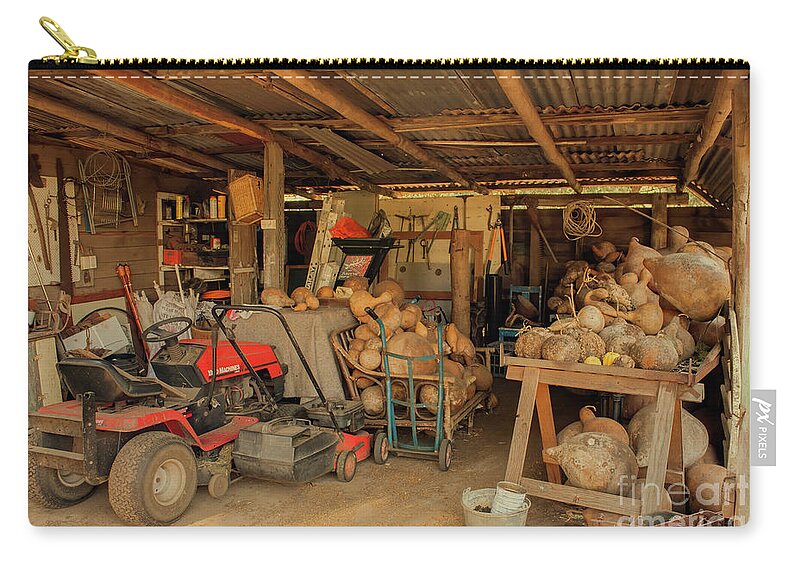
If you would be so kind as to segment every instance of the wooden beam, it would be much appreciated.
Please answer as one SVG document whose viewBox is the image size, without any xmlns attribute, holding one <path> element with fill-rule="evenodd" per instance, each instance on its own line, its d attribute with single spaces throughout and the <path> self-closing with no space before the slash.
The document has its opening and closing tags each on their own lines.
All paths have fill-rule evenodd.
<svg viewBox="0 0 800 570">
<path fill-rule="evenodd" d="M 540 224 L 538 214 L 539 200 L 535 197 L 527 197 L 524 202 L 530 222 L 529 247 L 529 285 L 538 286 L 542 284 L 542 249 L 541 236 L 539 232 Z M 541 317 L 544 318 L 543 307 L 538 307 Z M 513 207 L 510 215 L 513 216 Z"/>
<path fill-rule="evenodd" d="M 359 81 L 356 77 L 352 76 L 349 72 L 343 70 L 335 72 L 343 78 L 354 88 L 380 108 L 390 116 L 396 115 L 400 114 L 394 108 L 379 95 Z"/>
<path fill-rule="evenodd" d="M 91 70 L 92 74 L 108 78 L 158 102 L 185 113 L 245 134 L 266 143 L 274 142 L 280 145 L 285 151 L 318 167 L 330 177 L 347 181 L 367 191 L 390 196 L 391 192 L 383 189 L 338 166 L 329 158 L 296 142 L 288 136 L 278 133 L 229 111 L 182 92 L 169 85 L 164 81 L 153 78 L 147 81 L 140 78 L 120 77 L 112 70 Z"/>
<path fill-rule="evenodd" d="M 469 234 L 466 229 L 451 231 L 450 254 L 450 268 L 452 292 L 452 301 L 451 320 L 461 332 L 469 338 L 470 332 L 470 297 L 471 269 L 469 261 L 470 257 Z"/>
<path fill-rule="evenodd" d="M 313 97 L 364 128 L 393 145 L 418 161 L 436 170 L 449 179 L 463 187 L 478 193 L 486 192 L 473 181 L 466 178 L 456 170 L 421 147 L 415 142 L 396 132 L 379 118 L 369 113 L 346 97 L 331 88 L 326 81 L 312 77 L 308 77 L 308 73 L 295 70 L 275 70 L 274 73 L 284 78 L 287 82 Z"/>
<path fill-rule="evenodd" d="M 495 70 L 494 74 L 499 84 L 519 116 L 521 117 L 531 137 L 539 143 L 543 152 L 549 163 L 555 165 L 569 185 L 577 193 L 581 193 L 581 187 L 570 164 L 557 147 L 549 129 L 543 122 L 528 92 L 524 82 L 520 77 L 512 77 L 507 71 Z"/>
<path fill-rule="evenodd" d="M 735 80 L 726 78 L 717 80 L 713 98 L 705 117 L 699 134 L 696 141 L 688 150 L 684 161 L 685 165 L 679 189 L 683 190 L 688 183 L 696 180 L 698 176 L 701 162 L 707 152 L 713 145 L 720 133 L 724 123 L 731 111 L 732 103 L 731 94 Z"/>
<path fill-rule="evenodd" d="M 33 92 L 29 92 L 29 106 L 52 115 L 80 124 L 110 135 L 142 146 L 148 149 L 166 153 L 182 160 L 218 171 L 224 172 L 229 168 L 230 164 L 179 144 L 155 138 L 125 125 L 120 124 L 86 111 L 63 103 L 55 99 Z"/>
<path fill-rule="evenodd" d="M 283 156 L 283 149 L 276 143 L 272 142 L 264 144 L 264 197 L 266 209 L 266 216 L 268 223 L 275 226 L 262 230 L 263 260 L 263 286 L 284 289 L 284 270 L 286 262 L 286 235 L 284 208 L 284 182 L 285 176 Z"/>
</svg>

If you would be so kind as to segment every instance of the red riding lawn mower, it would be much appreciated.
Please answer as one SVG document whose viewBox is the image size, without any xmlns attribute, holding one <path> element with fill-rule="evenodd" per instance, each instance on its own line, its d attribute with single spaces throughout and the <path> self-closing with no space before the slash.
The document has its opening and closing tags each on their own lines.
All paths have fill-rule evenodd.
<svg viewBox="0 0 800 570">
<path fill-rule="evenodd" d="M 363 404 L 354 401 L 328 402 L 281 312 L 263 305 L 216 306 L 213 310 L 215 322 L 211 340 L 177 340 L 193 324 L 189 318 L 180 317 L 154 323 L 144 331 L 145 341 L 165 343 L 151 361 L 156 378 L 132 376 L 103 359 L 67 358 L 57 363 L 58 374 L 75 400 L 45 406 L 29 416 L 32 432 L 29 450 L 29 496 L 49 509 L 74 505 L 89 496 L 96 486 L 108 481 L 109 502 L 116 514 L 128 524 L 161 525 L 175 521 L 187 510 L 199 485 L 206 486 L 212 497 L 220 498 L 227 492 L 232 474 L 276 481 L 306 482 L 333 471 L 341 481 L 353 480 L 357 463 L 371 455 L 372 435 L 362 430 L 364 422 Z M 222 319 L 228 310 L 268 312 L 279 318 L 320 400 L 313 407 L 277 403 L 269 388 L 281 395 L 286 367 L 279 362 L 271 346 L 252 342 L 239 343 Z M 389 454 L 384 438 L 374 454 L 375 461 L 384 463 Z M 217 340 L 220 329 L 228 341 Z M 165 327 L 180 324 L 176 332 Z"/>
</svg>

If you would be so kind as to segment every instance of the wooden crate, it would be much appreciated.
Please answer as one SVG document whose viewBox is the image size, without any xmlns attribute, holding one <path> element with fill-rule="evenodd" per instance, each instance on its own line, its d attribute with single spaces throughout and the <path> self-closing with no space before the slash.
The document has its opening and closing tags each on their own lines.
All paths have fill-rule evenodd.
<svg viewBox="0 0 800 570">
<path fill-rule="evenodd" d="M 246 174 L 230 182 L 228 188 L 232 217 L 237 222 L 247 224 L 252 224 L 258 222 L 264 218 L 264 194 L 262 184 L 262 180 L 258 177 L 250 174 Z"/>
</svg>

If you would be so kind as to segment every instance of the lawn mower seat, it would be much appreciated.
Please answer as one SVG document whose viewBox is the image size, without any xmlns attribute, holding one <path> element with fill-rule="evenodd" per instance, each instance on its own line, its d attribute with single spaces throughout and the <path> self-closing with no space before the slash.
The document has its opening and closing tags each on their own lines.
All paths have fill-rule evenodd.
<svg viewBox="0 0 800 570">
<path fill-rule="evenodd" d="M 97 402 L 114 402 L 159 395 L 162 390 L 161 386 L 154 382 L 134 377 L 106 361 L 101 359 L 79 358 L 68 358 L 57 363 L 57 369 L 62 379 L 74 397 L 87 392 L 94 392 Z"/>
</svg>

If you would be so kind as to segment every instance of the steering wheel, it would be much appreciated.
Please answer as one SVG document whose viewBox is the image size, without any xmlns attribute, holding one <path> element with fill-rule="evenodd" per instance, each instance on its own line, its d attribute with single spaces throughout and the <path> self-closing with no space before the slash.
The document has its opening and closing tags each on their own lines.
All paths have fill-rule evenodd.
<svg viewBox="0 0 800 570">
<path fill-rule="evenodd" d="M 175 339 L 190 329 L 193 323 L 191 319 L 187 317 L 174 317 L 154 323 L 145 329 L 142 334 L 145 341 L 149 343 L 166 342 Z M 162 328 L 166 325 L 175 323 L 181 323 L 184 325 L 175 332 Z"/>
</svg>

